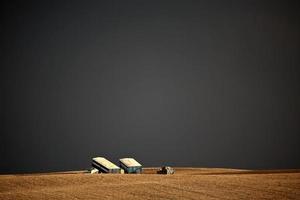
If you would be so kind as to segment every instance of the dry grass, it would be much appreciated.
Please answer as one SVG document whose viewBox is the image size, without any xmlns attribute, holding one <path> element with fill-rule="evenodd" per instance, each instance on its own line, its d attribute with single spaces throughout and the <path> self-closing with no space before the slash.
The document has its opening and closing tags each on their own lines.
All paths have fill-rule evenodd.
<svg viewBox="0 0 300 200">
<path fill-rule="evenodd" d="M 176 168 L 176 175 L 155 175 L 156 168 L 150 168 L 145 170 L 145 174 L 135 175 L 103 174 L 87 174 L 82 172 L 20 175 L 0 175 L 0 200 L 10 199 L 14 200 L 21 199 L 23 200 L 30 199 L 130 199 L 228 199 L 232 200 L 237 199 L 300 199 L 300 170 L 268 171 L 252 171 L 242 170 L 220 169 L 184 168 Z"/>
</svg>

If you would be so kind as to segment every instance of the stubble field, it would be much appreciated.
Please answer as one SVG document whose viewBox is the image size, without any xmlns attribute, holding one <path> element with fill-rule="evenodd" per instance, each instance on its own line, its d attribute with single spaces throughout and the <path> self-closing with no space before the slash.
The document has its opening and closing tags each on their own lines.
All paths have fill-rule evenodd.
<svg viewBox="0 0 300 200">
<path fill-rule="evenodd" d="M 77 199 L 209 199 L 232 199 L 300 199 L 300 170 L 284 170 L 258 171 L 223 169 L 193 168 L 176 168 L 176 174 L 172 175 L 159 175 L 155 174 L 157 168 L 144 168 L 144 174 L 87 174 L 82 171 L 76 172 L 52 173 L 17 175 L 0 175 L 0 199 L 5 200 L 9 199 L 16 200 L 20 199 L 24 200 L 45 199 L 66 199 L 70 200 Z"/>
</svg>

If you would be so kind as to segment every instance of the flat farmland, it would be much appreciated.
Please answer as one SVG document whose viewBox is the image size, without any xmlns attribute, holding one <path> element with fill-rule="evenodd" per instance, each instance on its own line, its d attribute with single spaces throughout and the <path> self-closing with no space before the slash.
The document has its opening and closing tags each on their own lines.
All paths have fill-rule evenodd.
<svg viewBox="0 0 300 200">
<path fill-rule="evenodd" d="M 266 170 L 262 171 L 248 170 L 223 169 L 201 168 L 175 168 L 176 172 L 174 175 L 156 175 L 157 168 L 144 168 L 144 174 L 89 174 L 82 171 L 70 172 L 30 174 L 6 175 L 0 175 L 0 199 L 5 200 L 10 199 L 15 200 L 22 199 L 22 200 L 47 199 L 139 199 L 232 199 L 300 199 L 300 170 Z"/>
</svg>

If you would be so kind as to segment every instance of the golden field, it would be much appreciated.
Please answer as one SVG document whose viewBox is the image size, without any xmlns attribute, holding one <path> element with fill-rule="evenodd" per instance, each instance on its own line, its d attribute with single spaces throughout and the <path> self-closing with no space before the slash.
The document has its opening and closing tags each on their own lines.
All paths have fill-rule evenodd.
<svg viewBox="0 0 300 200">
<path fill-rule="evenodd" d="M 156 175 L 156 168 L 144 168 L 144 174 L 88 174 L 83 171 L 73 172 L 49 173 L 14 175 L 0 175 L 0 199 L 5 200 L 9 199 L 13 200 L 56 199 L 66 199 L 70 200 L 81 199 L 181 199 L 206 199 L 210 200 L 215 199 L 281 199 L 300 199 L 300 170 L 272 170 L 258 171 L 226 169 L 194 168 L 175 168 L 176 172 L 174 175 Z"/>
</svg>

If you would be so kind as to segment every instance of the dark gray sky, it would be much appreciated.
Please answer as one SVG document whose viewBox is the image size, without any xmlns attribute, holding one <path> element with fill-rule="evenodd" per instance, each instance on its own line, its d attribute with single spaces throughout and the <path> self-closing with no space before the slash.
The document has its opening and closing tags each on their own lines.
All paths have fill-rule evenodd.
<svg viewBox="0 0 300 200">
<path fill-rule="evenodd" d="M 300 57 L 300 5 L 291 1 L 144 1 L 132 1 L 25 1 L 21 3 L 1 3 L 1 100 L 0 173 L 32 172 L 83 169 L 90 166 L 91 158 L 95 156 L 104 156 L 114 162 L 120 157 L 134 157 L 146 166 L 162 166 L 160 165 L 264 169 L 277 168 L 300 168 Z"/>
</svg>

